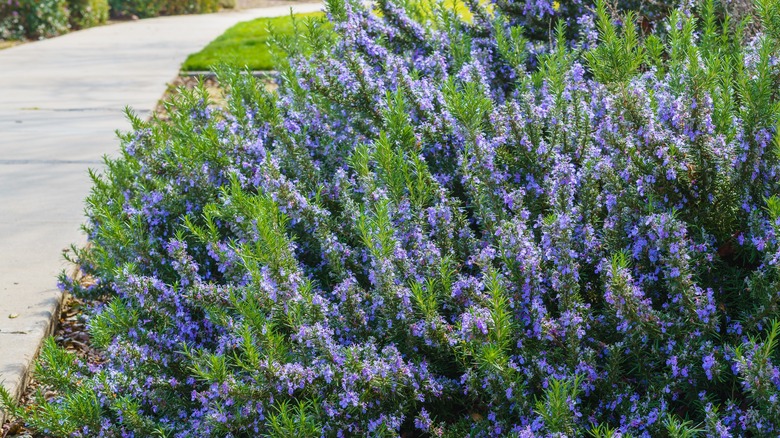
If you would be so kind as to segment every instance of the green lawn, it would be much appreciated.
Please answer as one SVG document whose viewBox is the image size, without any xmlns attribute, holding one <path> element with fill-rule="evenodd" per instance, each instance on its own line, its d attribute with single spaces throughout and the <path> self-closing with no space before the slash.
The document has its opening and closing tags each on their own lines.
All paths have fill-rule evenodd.
<svg viewBox="0 0 780 438">
<path fill-rule="evenodd" d="M 273 70 L 276 65 L 268 45 L 272 33 L 282 35 L 291 35 L 293 32 L 292 17 L 288 15 L 283 17 L 263 18 L 236 24 L 200 51 L 189 56 L 182 66 L 182 71 L 197 71 L 210 70 L 214 66 L 220 63 L 225 63 L 241 67 L 247 67 L 252 70 Z M 295 14 L 296 19 L 307 17 L 322 17 L 322 12 Z M 303 24 L 299 22 L 299 28 Z"/>
</svg>

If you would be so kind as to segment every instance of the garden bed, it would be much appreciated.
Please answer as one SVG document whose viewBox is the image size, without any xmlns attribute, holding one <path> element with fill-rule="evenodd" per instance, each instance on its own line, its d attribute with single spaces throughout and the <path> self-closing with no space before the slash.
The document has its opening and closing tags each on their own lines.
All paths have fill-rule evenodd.
<svg viewBox="0 0 780 438">
<path fill-rule="evenodd" d="M 595 13 L 575 2 L 470 3 L 471 23 L 444 6 L 379 0 L 375 8 L 334 0 L 328 4 L 332 27 L 313 22 L 285 44 L 289 62 L 280 63 L 279 88 L 272 94 L 250 76 L 231 70 L 221 76 L 225 103 L 214 106 L 208 90 L 182 91 L 164 121 L 132 119 L 133 131 L 122 136 L 122 157 L 109 162 L 88 200 L 90 247 L 78 253 L 79 266 L 96 281 L 88 286 L 64 280 L 65 288 L 80 297 L 105 297 L 107 304 L 90 316 L 91 345 L 105 353 L 106 362 L 91 368 L 49 344 L 37 375 L 62 396 L 34 398 L 27 412 L 7 402 L 8 411 L 41 430 L 59 436 L 121 435 L 212 436 L 595 436 L 776 436 L 780 430 L 780 134 L 780 1 L 760 0 L 749 32 L 710 0 L 695 8 L 640 1 L 638 11 L 620 12 L 599 1 Z"/>
<path fill-rule="evenodd" d="M 87 309 L 106 304 L 100 300 L 81 299 L 65 292 L 51 340 L 61 349 L 75 355 L 87 363 L 99 364 L 105 361 L 101 353 L 90 345 L 90 336 L 87 324 Z M 199 75 L 185 74 L 177 77 L 169 83 L 156 108 L 150 117 L 156 117 L 163 122 L 170 121 L 166 103 L 170 104 L 180 97 L 182 91 L 195 89 L 202 86 L 212 100 L 214 108 L 224 107 L 225 100 L 224 91 L 213 74 Z M 27 429 L 23 420 L 7 420 L 0 428 L 0 438 L 48 438 L 47 435 Z M 32 376 L 19 403 L 28 407 L 33 401 L 33 395 L 39 391 L 43 391 L 44 397 L 50 399 L 60 394 L 42 384 Z M 72 281 L 77 282 L 83 287 L 90 287 L 94 280 L 81 276 L 75 268 L 70 276 Z"/>
</svg>

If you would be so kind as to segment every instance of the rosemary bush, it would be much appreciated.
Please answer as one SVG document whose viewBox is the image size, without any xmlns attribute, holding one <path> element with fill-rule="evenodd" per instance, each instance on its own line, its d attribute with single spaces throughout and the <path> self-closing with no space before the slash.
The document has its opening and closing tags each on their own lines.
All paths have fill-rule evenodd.
<svg viewBox="0 0 780 438">
<path fill-rule="evenodd" d="M 20 408 L 5 394 L 2 405 L 33 427 L 55 436 L 627 436 L 774 436 L 780 433 L 780 291 L 780 136 L 780 1 L 758 0 L 749 22 L 735 24 L 710 1 L 673 10 L 655 33 L 645 34 L 634 11 L 616 12 L 600 1 L 572 35 L 561 19 L 554 24 L 554 39 L 540 41 L 519 25 L 515 10 L 470 3 L 474 22 L 465 22 L 448 6 L 432 2 L 379 0 L 370 12 L 360 2 L 329 0 L 327 7 L 332 29 L 315 20 L 300 23 L 297 36 L 277 41 L 291 56 L 280 69 L 279 89 L 273 94 L 248 75 L 227 71 L 220 77 L 230 95 L 225 109 L 212 108 L 204 90 L 186 93 L 169 104 L 170 122 L 133 120 L 134 130 L 124 135 L 122 157 L 108 161 L 87 202 L 89 245 L 77 254 L 81 269 L 96 280 L 87 287 L 63 277 L 63 288 L 79 296 L 104 299 L 89 318 L 93 345 L 105 353 L 103 363 L 88 363 L 47 342 L 35 371 L 43 386 L 30 406 Z"/>
</svg>

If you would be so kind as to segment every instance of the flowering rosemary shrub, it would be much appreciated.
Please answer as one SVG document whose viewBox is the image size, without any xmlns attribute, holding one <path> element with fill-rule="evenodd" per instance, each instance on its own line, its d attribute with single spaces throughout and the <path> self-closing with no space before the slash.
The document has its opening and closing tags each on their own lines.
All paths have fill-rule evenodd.
<svg viewBox="0 0 780 438">
<path fill-rule="evenodd" d="M 122 157 L 108 161 L 88 200 L 90 246 L 78 252 L 80 266 L 97 281 L 88 287 L 63 278 L 64 288 L 79 296 L 104 298 L 89 320 L 93 345 L 105 352 L 103 363 L 88 363 L 47 342 L 36 367 L 42 389 L 29 407 L 18 407 L 4 394 L 6 410 L 53 436 L 595 436 L 776 436 L 780 431 L 780 264 L 780 136 L 780 1 L 758 0 L 753 22 L 735 26 L 710 1 L 674 10 L 656 34 L 642 34 L 631 11 L 617 17 L 601 2 L 569 41 L 563 23 L 550 43 L 532 41 L 509 9 L 472 3 L 470 24 L 444 5 L 378 0 L 375 14 L 357 2 L 330 0 L 327 7 L 333 30 L 314 20 L 301 25 L 299 35 L 279 42 L 290 55 L 273 94 L 248 75 L 224 73 L 229 99 L 224 110 L 210 107 L 204 91 L 185 94 L 170 105 L 170 122 L 132 120 L 135 130 L 123 136 Z"/>
</svg>

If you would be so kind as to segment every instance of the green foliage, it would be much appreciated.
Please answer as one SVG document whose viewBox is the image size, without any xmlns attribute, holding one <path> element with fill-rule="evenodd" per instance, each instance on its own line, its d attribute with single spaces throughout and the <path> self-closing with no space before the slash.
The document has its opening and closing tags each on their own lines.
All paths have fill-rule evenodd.
<svg viewBox="0 0 780 438">
<path fill-rule="evenodd" d="M 777 41 L 780 41 L 780 1 L 776 0 L 755 0 L 756 15 L 758 16 L 761 21 L 763 27 L 769 36 Z"/>
<path fill-rule="evenodd" d="M 340 22 L 344 21 L 347 17 L 346 7 L 345 5 L 348 0 L 325 0 L 325 9 L 335 22 Z"/>
<path fill-rule="evenodd" d="M 36 362 L 36 373 L 42 376 L 42 384 L 61 390 L 66 388 L 73 383 L 76 366 L 75 355 L 67 352 L 57 346 L 53 338 L 47 338 L 44 342 Z"/>
<path fill-rule="evenodd" d="M 443 91 L 449 110 L 456 119 L 464 126 L 467 135 L 473 138 L 484 129 L 487 123 L 486 116 L 492 109 L 492 103 L 485 90 L 479 82 L 480 78 L 474 77 L 470 80 L 461 82 L 451 79 L 446 83 Z"/>
<path fill-rule="evenodd" d="M 8 0 L 0 2 L 0 39 L 22 39 L 27 38 L 38 39 L 52 37 L 66 32 L 69 27 L 69 16 L 67 0 Z"/>
<path fill-rule="evenodd" d="M 552 378 L 548 380 L 548 387 L 544 392 L 544 396 L 541 400 L 537 400 L 535 406 L 536 413 L 541 416 L 549 432 L 554 433 L 558 433 L 570 436 L 574 435 L 576 430 L 575 413 L 577 398 L 581 391 L 580 387 L 583 380 L 583 376 L 578 376 L 572 380 L 560 380 Z"/>
<path fill-rule="evenodd" d="M 7 0 L 0 3 L 0 39 L 23 39 L 27 38 L 38 39 L 56 36 L 66 32 L 71 29 L 81 29 L 96 26 L 106 22 L 110 14 L 116 17 L 138 16 L 142 18 L 163 15 L 216 12 L 220 7 L 220 0 Z"/>
<path fill-rule="evenodd" d="M 780 407 L 775 403 L 771 402 L 780 397 L 780 390 L 777 386 L 778 379 L 775 366 L 778 361 L 777 347 L 780 342 L 780 321 L 774 320 L 769 324 L 767 337 L 762 341 L 756 337 L 750 337 L 749 341 L 735 349 L 735 356 L 740 368 L 743 372 L 743 384 L 748 390 L 749 397 L 762 407 L 759 411 L 759 415 L 775 426 L 780 425 Z"/>
<path fill-rule="evenodd" d="M 19 418 L 24 417 L 27 427 L 35 428 L 53 435 L 66 436 L 84 430 L 97 427 L 100 423 L 104 413 L 96 392 L 90 385 L 83 385 L 79 377 L 83 369 L 78 366 L 76 356 L 57 346 L 53 338 L 46 338 L 34 367 L 38 385 L 31 397 L 34 401 L 34 407 L 25 407 L 18 404 L 5 388 L 0 387 L 0 407 L 13 417 Z M 43 403 L 47 400 L 55 401 L 55 403 Z"/>
<path fill-rule="evenodd" d="M 573 53 L 568 50 L 565 30 L 565 26 L 562 21 L 559 21 L 555 29 L 555 44 L 550 51 L 539 56 L 539 60 L 540 68 L 532 75 L 533 85 L 540 86 L 544 83 L 548 84 L 556 98 L 560 97 L 566 86 L 567 79 L 566 75 L 570 68 L 573 58 Z"/>
<path fill-rule="evenodd" d="M 280 51 L 273 49 L 270 43 L 275 38 L 283 38 L 295 33 L 297 19 L 306 22 L 310 20 L 321 20 L 323 13 L 309 13 L 292 15 L 281 17 L 263 18 L 236 24 L 197 53 L 189 55 L 181 67 L 182 71 L 195 71 L 212 70 L 220 64 L 228 64 L 251 70 L 273 70 L 278 67 L 281 60 L 284 56 Z"/>
<path fill-rule="evenodd" d="M 138 322 L 138 318 L 137 311 L 129 307 L 121 300 L 115 298 L 108 304 L 104 310 L 91 321 L 90 328 L 91 342 L 98 348 L 105 348 L 113 339 L 116 335 L 126 332 L 136 326 Z"/>
<path fill-rule="evenodd" d="M 13 418 L 20 417 L 23 413 L 23 409 L 20 405 L 16 399 L 16 397 L 9 392 L 4 385 L 0 384 L 0 411 L 4 411 L 8 415 Z"/>
<path fill-rule="evenodd" d="M 670 438 L 695 438 L 705 431 L 699 428 L 699 426 L 695 425 L 689 420 L 682 421 L 674 415 L 670 414 L 665 419 L 664 423 L 667 432 Z"/>
<path fill-rule="evenodd" d="M 141 18 L 145 18 L 163 15 L 171 15 L 216 12 L 220 6 L 220 0 L 108 0 L 109 2 L 112 16 L 123 17 L 134 15 Z"/>
<path fill-rule="evenodd" d="M 616 436 L 616 431 L 608 426 L 606 425 L 602 425 L 593 428 L 588 432 L 592 438 L 612 438 Z M 626 435 L 621 435 L 624 436 Z"/>
<path fill-rule="evenodd" d="M 274 438 L 286 438 L 313 437 L 322 435 L 322 427 L 318 424 L 317 420 L 319 405 L 317 402 L 307 401 L 300 401 L 294 405 L 287 401 L 283 401 L 272 408 L 272 412 L 268 414 L 267 424 L 270 430 L 269 437 Z"/>
<path fill-rule="evenodd" d="M 503 18 L 496 19 L 495 32 L 496 45 L 499 52 L 503 58 L 507 59 L 511 67 L 516 68 L 522 68 L 525 64 L 528 58 L 528 53 L 526 48 L 528 41 L 523 34 L 523 30 L 522 26 L 510 26 L 507 32 Z"/>
<path fill-rule="evenodd" d="M 586 56 L 595 79 L 604 84 L 625 84 L 628 79 L 632 78 L 643 64 L 645 59 L 645 51 L 639 40 L 636 24 L 637 18 L 633 11 L 628 12 L 621 18 L 622 26 L 618 29 L 612 16 L 607 11 L 605 0 L 598 0 L 596 4 L 597 22 L 599 33 L 599 43 L 596 48 L 590 51 Z"/>
<path fill-rule="evenodd" d="M 108 0 L 68 0 L 68 6 L 70 13 L 70 24 L 73 29 L 81 29 L 96 26 L 106 22 L 109 14 L 109 7 Z"/>
<path fill-rule="evenodd" d="M 40 430 L 44 430 L 53 435 L 66 436 L 73 434 L 86 428 L 95 428 L 100 424 L 103 413 L 95 391 L 88 387 L 83 386 L 74 388 L 65 395 L 58 397 L 58 403 L 42 406 L 31 414 L 27 413 L 29 427 L 34 427 Z M 42 400 L 44 396 L 37 392 L 33 397 L 38 400 Z"/>
</svg>

